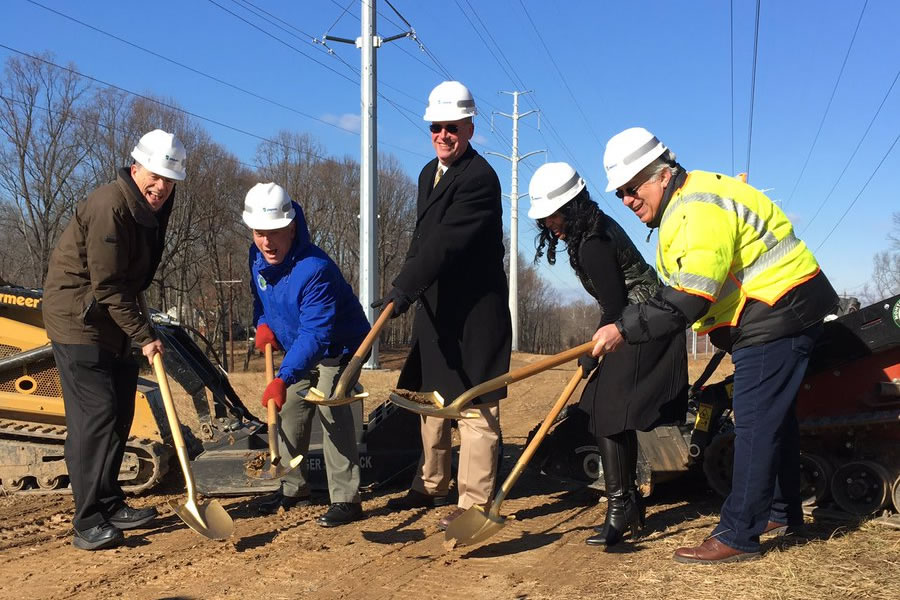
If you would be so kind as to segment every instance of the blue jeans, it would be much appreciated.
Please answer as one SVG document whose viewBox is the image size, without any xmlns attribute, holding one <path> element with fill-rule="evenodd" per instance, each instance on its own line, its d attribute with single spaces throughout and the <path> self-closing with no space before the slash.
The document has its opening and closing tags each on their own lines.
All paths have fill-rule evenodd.
<svg viewBox="0 0 900 600">
<path fill-rule="evenodd" d="M 732 356 L 734 367 L 733 407 L 735 423 L 734 462 L 732 490 L 721 508 L 720 521 L 712 535 L 730 547 L 747 552 L 759 552 L 759 537 L 770 520 L 780 523 L 794 525 L 803 523 L 799 467 L 799 429 L 796 413 L 796 395 L 806 371 L 811 351 L 823 328 L 820 323 L 797 334 L 759 345 L 736 350 Z"/>
</svg>

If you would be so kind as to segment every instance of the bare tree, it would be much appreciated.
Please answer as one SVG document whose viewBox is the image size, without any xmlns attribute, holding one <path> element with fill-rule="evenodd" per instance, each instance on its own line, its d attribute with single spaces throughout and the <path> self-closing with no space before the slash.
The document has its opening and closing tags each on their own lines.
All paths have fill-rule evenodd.
<svg viewBox="0 0 900 600">
<path fill-rule="evenodd" d="M 900 293 L 900 211 L 892 214 L 893 229 L 887 236 L 891 244 L 889 249 L 878 253 L 873 257 L 873 268 L 872 281 L 865 285 L 861 294 L 866 304 L 874 303 L 880 300 Z"/>
<path fill-rule="evenodd" d="M 4 80 L 0 85 L 0 187 L 3 193 L 3 224 L 14 237 L 9 245 L 22 244 L 27 250 L 20 274 L 25 284 L 40 285 L 45 277 L 51 251 L 76 202 L 83 196 L 90 183 L 84 176 L 81 167 L 86 150 L 78 135 L 84 131 L 80 128 L 77 103 L 87 89 L 72 72 L 56 68 L 38 59 L 13 57 L 7 60 Z"/>
</svg>

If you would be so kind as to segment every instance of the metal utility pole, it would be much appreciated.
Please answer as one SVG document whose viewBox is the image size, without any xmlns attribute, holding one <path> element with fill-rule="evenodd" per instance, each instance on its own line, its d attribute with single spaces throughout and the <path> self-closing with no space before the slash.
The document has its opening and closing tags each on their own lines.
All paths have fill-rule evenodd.
<svg viewBox="0 0 900 600">
<path fill-rule="evenodd" d="M 233 290 L 232 285 L 242 283 L 241 279 L 231 279 L 227 280 L 215 280 L 214 283 L 228 286 L 228 306 L 227 313 L 228 317 L 227 330 L 229 341 L 229 352 L 226 353 L 226 347 L 224 342 L 224 338 L 226 327 L 223 322 L 223 342 L 222 347 L 224 366 L 225 372 L 232 372 L 234 369 L 234 354 L 233 331 L 234 314 L 233 313 Z M 228 259 L 228 276 L 233 278 L 232 269 L 232 259 L 230 253 Z"/>
<path fill-rule="evenodd" d="M 353 44 L 361 50 L 361 126 L 360 189 L 360 265 L 359 300 L 371 325 L 375 319 L 374 309 L 369 305 L 374 301 L 377 287 L 377 272 L 375 263 L 377 230 L 376 221 L 377 177 L 377 63 L 375 50 L 386 42 L 414 35 L 413 30 L 383 39 L 376 34 L 376 0 L 361 0 L 361 36 L 355 40 L 324 35 L 322 39 Z M 378 356 L 378 339 L 372 346 L 370 358 L 364 366 L 371 369 L 379 367 Z"/>
<path fill-rule="evenodd" d="M 512 174 L 510 198 L 511 204 L 510 229 L 509 306 L 512 323 L 512 351 L 518 351 L 518 287 L 517 281 L 518 255 L 518 200 L 520 196 L 518 192 L 518 162 L 532 155 L 547 151 L 543 150 L 532 151 L 521 156 L 518 155 L 518 119 L 539 111 L 532 110 L 519 114 L 518 109 L 518 98 L 520 94 L 532 93 L 528 90 L 523 92 L 517 91 L 500 91 L 513 96 L 513 114 L 498 112 L 495 113 L 512 119 L 513 126 L 512 145 L 512 155 L 508 156 L 489 151 L 485 154 L 492 154 L 510 161 Z"/>
</svg>

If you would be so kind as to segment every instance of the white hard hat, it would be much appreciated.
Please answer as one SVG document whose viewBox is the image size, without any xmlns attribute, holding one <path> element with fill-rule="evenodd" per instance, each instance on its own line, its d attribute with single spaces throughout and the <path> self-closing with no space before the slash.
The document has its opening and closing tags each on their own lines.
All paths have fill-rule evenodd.
<svg viewBox="0 0 900 600">
<path fill-rule="evenodd" d="M 541 219 L 551 215 L 577 195 L 585 188 L 585 181 L 572 166 L 564 162 L 554 162 L 544 164 L 536 170 L 529 183 L 530 206 L 527 217 L 534 219 Z"/>
<path fill-rule="evenodd" d="M 160 129 L 155 129 L 141 137 L 131 154 L 135 161 L 148 170 L 160 176 L 180 181 L 185 179 L 186 175 L 185 166 L 186 152 L 184 146 L 175 136 Z"/>
<path fill-rule="evenodd" d="M 275 230 L 289 226 L 295 217 L 295 212 L 289 196 L 282 187 L 274 183 L 258 183 L 251 188 L 245 196 L 244 209 L 242 217 L 246 225 L 252 229 L 261 230 Z"/>
<path fill-rule="evenodd" d="M 461 83 L 456 81 L 445 81 L 434 88 L 429 95 L 427 107 L 423 118 L 425 121 L 438 122 L 454 121 L 474 116 L 476 112 L 475 101 L 469 89 Z"/>
<path fill-rule="evenodd" d="M 666 146 L 661 142 L 649 131 L 640 127 L 634 127 L 625 130 L 612 137 L 607 143 L 603 158 L 604 167 L 608 179 L 607 192 L 613 191 L 623 186 L 642 170 L 667 150 Z"/>
</svg>

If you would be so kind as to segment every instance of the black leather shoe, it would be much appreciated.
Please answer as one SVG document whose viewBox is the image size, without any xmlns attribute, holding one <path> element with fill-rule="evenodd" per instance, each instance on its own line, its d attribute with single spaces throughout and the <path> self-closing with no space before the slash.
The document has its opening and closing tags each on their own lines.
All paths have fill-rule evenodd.
<svg viewBox="0 0 900 600">
<path fill-rule="evenodd" d="M 138 509 L 125 505 L 109 516 L 109 523 L 121 530 L 128 530 L 140 527 L 155 519 L 158 515 L 158 511 L 155 507 L 151 507 Z"/>
<path fill-rule="evenodd" d="M 388 500 L 386 507 L 391 510 L 407 510 L 419 508 L 429 508 L 445 506 L 450 503 L 448 496 L 438 496 L 426 494 L 412 489 L 410 489 L 405 496 Z"/>
<path fill-rule="evenodd" d="M 320 526 L 327 527 L 332 527 L 347 524 L 364 518 L 364 514 L 360 503 L 332 503 L 327 512 L 319 517 L 316 521 Z"/>
<path fill-rule="evenodd" d="M 281 492 L 277 492 L 265 498 L 257 505 L 257 511 L 259 514 L 266 515 L 276 514 L 280 510 L 288 511 L 295 507 L 305 507 L 311 504 L 310 496 L 299 496 L 295 497 L 289 496 L 284 496 Z"/>
<path fill-rule="evenodd" d="M 75 529 L 72 543 L 77 548 L 91 551 L 114 547 L 120 545 L 124 540 L 124 535 L 120 529 L 107 522 L 106 522 L 83 531 Z"/>
</svg>

